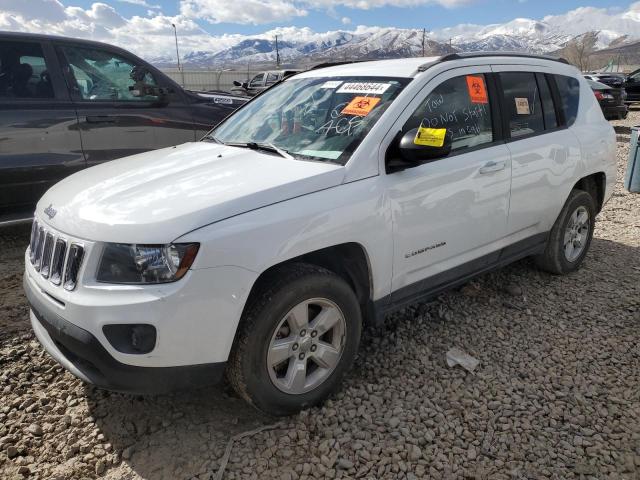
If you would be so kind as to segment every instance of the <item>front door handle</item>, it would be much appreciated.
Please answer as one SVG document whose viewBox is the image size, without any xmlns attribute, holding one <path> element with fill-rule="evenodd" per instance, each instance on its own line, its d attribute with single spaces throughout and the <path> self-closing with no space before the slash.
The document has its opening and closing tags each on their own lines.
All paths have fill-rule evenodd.
<svg viewBox="0 0 640 480">
<path fill-rule="evenodd" d="M 105 115 L 98 115 L 94 116 L 86 116 L 86 119 L 87 123 L 116 123 L 117 120 L 116 117 Z"/>
<path fill-rule="evenodd" d="M 504 169 L 506 165 L 506 161 L 500 161 L 496 162 L 494 161 L 490 161 L 480 168 L 479 173 L 481 174 L 485 174 L 499 171 Z"/>
</svg>

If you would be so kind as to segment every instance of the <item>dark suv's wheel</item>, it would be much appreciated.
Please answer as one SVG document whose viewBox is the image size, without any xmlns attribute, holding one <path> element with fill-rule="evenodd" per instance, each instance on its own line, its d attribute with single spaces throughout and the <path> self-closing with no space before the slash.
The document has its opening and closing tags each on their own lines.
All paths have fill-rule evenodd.
<svg viewBox="0 0 640 480">
<path fill-rule="evenodd" d="M 570 194 L 551 231 L 544 253 L 536 257 L 536 263 L 542 269 L 555 274 L 565 274 L 576 270 L 584 259 L 589 248 L 592 238 L 595 225 L 595 205 L 594 200 L 590 194 L 581 190 L 573 190 Z"/>
<path fill-rule="evenodd" d="M 255 293 L 244 313 L 235 344 L 230 356 L 227 374 L 230 382 L 239 395 L 264 412 L 276 415 L 285 415 L 322 402 L 338 387 L 346 371 L 350 368 L 356 355 L 361 333 L 361 316 L 359 304 L 353 290 L 342 278 L 326 269 L 306 264 L 299 263 L 283 267 L 271 275 L 261 290 Z"/>
</svg>

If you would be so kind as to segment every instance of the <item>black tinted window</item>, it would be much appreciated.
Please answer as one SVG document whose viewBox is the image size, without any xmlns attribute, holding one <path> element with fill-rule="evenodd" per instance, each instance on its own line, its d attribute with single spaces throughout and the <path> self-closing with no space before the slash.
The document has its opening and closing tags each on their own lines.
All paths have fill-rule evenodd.
<svg viewBox="0 0 640 480">
<path fill-rule="evenodd" d="M 536 76 L 538 84 L 543 111 L 545 128 L 550 129 L 556 128 L 558 124 L 555 108 L 549 85 L 546 77 L 542 74 L 537 74 Z"/>
<path fill-rule="evenodd" d="M 0 98 L 53 98 L 54 95 L 50 76 L 40 43 L 22 42 L 11 42 L 1 41 L 0 46 Z"/>
<path fill-rule="evenodd" d="M 488 91 L 486 84 L 486 77 L 482 74 L 475 74 L 455 77 L 445 81 L 436 87 L 426 98 L 406 123 L 403 129 L 404 133 L 419 127 L 434 129 L 446 129 L 446 134 L 451 140 L 453 151 L 493 142 L 493 133 Z"/>
<path fill-rule="evenodd" d="M 575 78 L 562 75 L 555 75 L 555 78 L 559 93 L 566 121 L 567 126 L 571 126 L 575 122 L 577 115 L 579 103 L 579 82 Z"/>
<path fill-rule="evenodd" d="M 509 127 L 511 138 L 545 131 L 540 95 L 534 74 L 526 72 L 507 72 L 499 74 L 502 85 L 504 98 L 505 114 L 509 122 Z"/>
</svg>

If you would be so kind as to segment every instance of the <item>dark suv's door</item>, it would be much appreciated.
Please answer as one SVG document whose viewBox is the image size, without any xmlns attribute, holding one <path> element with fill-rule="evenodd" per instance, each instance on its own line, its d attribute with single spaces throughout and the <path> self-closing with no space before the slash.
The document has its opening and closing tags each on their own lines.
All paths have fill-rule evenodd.
<svg viewBox="0 0 640 480">
<path fill-rule="evenodd" d="M 46 41 L 33 41 L 0 36 L 0 223 L 32 217 L 35 203 L 51 185 L 85 166 L 76 113 L 60 71 L 59 65 L 50 43 Z"/>
<path fill-rule="evenodd" d="M 60 42 L 57 48 L 66 78 L 70 86 L 72 98 L 76 106 L 84 150 L 88 166 L 133 154 L 196 140 L 191 108 L 186 102 L 182 91 L 164 83 L 165 79 L 144 62 L 125 52 L 98 46 L 67 43 Z M 137 96 L 131 73 L 135 66 L 147 70 L 143 80 L 146 85 L 160 87 L 166 93 Z"/>
</svg>

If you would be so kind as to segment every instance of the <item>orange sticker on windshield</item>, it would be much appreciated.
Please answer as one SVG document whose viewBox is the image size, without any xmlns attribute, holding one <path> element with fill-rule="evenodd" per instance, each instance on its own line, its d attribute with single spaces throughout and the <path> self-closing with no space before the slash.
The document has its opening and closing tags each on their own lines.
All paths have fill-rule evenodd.
<svg viewBox="0 0 640 480">
<path fill-rule="evenodd" d="M 472 103 L 481 103 L 485 104 L 488 103 L 488 98 L 486 89 L 483 77 L 479 76 L 475 76 L 467 75 L 466 78 L 468 89 L 469 95 Z"/>
<path fill-rule="evenodd" d="M 360 116 L 364 116 L 368 115 L 373 108 L 380 102 L 380 98 L 372 97 L 368 97 L 358 96 L 353 98 L 349 104 L 341 111 L 341 114 L 350 115 Z"/>
</svg>

